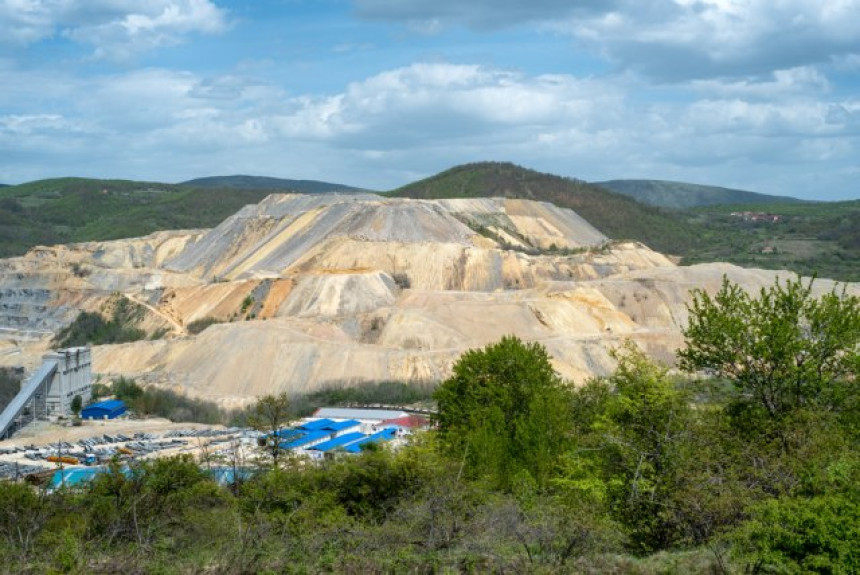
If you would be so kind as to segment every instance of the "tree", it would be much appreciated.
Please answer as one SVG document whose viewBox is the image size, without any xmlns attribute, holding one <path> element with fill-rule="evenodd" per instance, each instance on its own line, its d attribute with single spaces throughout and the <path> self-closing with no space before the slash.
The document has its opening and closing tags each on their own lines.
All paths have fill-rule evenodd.
<svg viewBox="0 0 860 575">
<path fill-rule="evenodd" d="M 75 417 L 79 417 L 79 415 L 82 409 L 83 405 L 82 406 L 83 401 L 81 395 L 75 395 L 71 402 L 70 408 Z"/>
<path fill-rule="evenodd" d="M 778 418 L 796 408 L 815 405 L 832 406 L 837 402 L 846 382 L 855 381 L 860 361 L 860 298 L 834 290 L 818 299 L 812 297 L 813 279 L 806 286 L 800 278 L 761 289 L 758 297 L 754 298 L 724 277 L 721 289 L 712 297 L 702 290 L 694 290 L 689 306 L 690 320 L 684 334 L 687 346 L 679 352 L 681 367 L 689 371 L 703 370 L 731 380 L 741 394 L 740 401 L 763 411 L 771 418 Z"/>
<path fill-rule="evenodd" d="M 268 452 L 272 459 L 272 465 L 277 469 L 281 453 L 279 433 L 290 418 L 290 401 L 285 391 L 276 396 L 271 394 L 260 397 L 252 409 L 249 418 L 250 425 L 257 430 L 267 435 L 265 443 Z"/>
<path fill-rule="evenodd" d="M 665 548 L 677 538 L 680 528 L 672 509 L 676 506 L 673 497 L 677 490 L 678 473 L 685 464 L 683 453 L 694 423 L 687 395 L 669 375 L 667 368 L 654 362 L 628 340 L 624 348 L 612 354 L 619 362 L 615 373 L 605 381 L 614 392 L 606 398 L 604 414 L 595 421 L 594 427 L 605 440 L 602 456 L 606 458 L 607 478 L 610 506 L 619 520 L 632 528 L 634 542 L 646 549 Z"/>
<path fill-rule="evenodd" d="M 499 486 L 510 488 L 515 480 L 529 479 L 543 485 L 568 441 L 571 428 L 569 391 L 555 372 L 544 347 L 536 343 L 526 344 L 514 336 L 507 336 L 481 350 L 468 350 L 453 367 L 453 375 L 439 386 L 434 396 L 438 403 L 437 423 L 442 445 L 450 454 L 463 461 L 475 475 L 484 475 L 492 478 Z"/>
</svg>

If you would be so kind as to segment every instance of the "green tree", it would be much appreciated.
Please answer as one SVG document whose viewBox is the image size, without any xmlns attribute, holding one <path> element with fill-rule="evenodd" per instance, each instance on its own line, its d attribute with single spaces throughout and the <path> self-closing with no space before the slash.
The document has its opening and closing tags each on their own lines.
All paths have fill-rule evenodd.
<svg viewBox="0 0 860 575">
<path fill-rule="evenodd" d="M 507 336 L 483 349 L 467 351 L 454 366 L 452 376 L 440 385 L 434 396 L 438 403 L 437 419 L 441 443 L 450 454 L 463 460 L 474 474 L 489 476 L 501 487 L 509 488 L 520 479 L 531 480 L 543 486 L 569 441 L 571 429 L 569 390 L 554 371 L 545 348 L 537 343 L 526 344 L 514 336 Z"/>
<path fill-rule="evenodd" d="M 266 434 L 265 444 L 272 461 L 273 467 L 277 468 L 281 457 L 280 439 L 278 434 L 289 420 L 291 415 L 289 398 L 285 391 L 276 396 L 271 394 L 260 397 L 253 407 L 249 416 L 249 422 L 254 429 Z"/>
<path fill-rule="evenodd" d="M 689 371 L 705 371 L 732 380 L 741 395 L 741 401 L 763 411 L 771 418 L 778 418 L 795 408 L 813 405 L 831 406 L 840 400 L 846 381 L 855 379 L 860 363 L 860 298 L 834 290 L 817 299 L 812 296 L 813 279 L 805 286 L 801 278 L 762 288 L 757 298 L 752 297 L 741 288 L 724 277 L 721 289 L 712 297 L 703 290 L 694 290 L 689 307 L 690 321 L 684 332 L 687 346 L 679 352 L 681 367 Z"/>
<path fill-rule="evenodd" d="M 630 341 L 614 355 L 619 361 L 617 369 L 606 381 L 614 392 L 607 399 L 603 416 L 595 422 L 595 428 L 604 438 L 610 504 L 617 518 L 632 528 L 634 541 L 645 548 L 664 548 L 679 536 L 680 529 L 672 508 L 679 474 L 684 464 L 684 446 L 689 441 L 693 419 L 688 397 L 675 379 L 669 376 L 667 368 L 652 361 Z"/>
<path fill-rule="evenodd" d="M 83 406 L 83 401 L 81 395 L 75 395 L 71 402 L 70 408 L 75 417 L 79 416 Z"/>
</svg>

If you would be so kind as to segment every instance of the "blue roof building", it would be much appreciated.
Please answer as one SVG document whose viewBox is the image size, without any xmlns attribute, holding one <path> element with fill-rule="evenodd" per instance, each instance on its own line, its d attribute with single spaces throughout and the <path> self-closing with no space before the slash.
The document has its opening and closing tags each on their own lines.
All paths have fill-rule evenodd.
<svg viewBox="0 0 860 575">
<path fill-rule="evenodd" d="M 314 450 L 324 452 L 347 445 L 358 440 L 365 438 L 364 434 L 357 432 L 345 434 L 319 444 L 310 448 Z"/>
<path fill-rule="evenodd" d="M 122 400 L 106 400 L 89 405 L 83 408 L 80 416 L 84 419 L 113 419 L 123 415 L 126 411 L 126 406 Z"/>
<path fill-rule="evenodd" d="M 309 431 L 322 429 L 331 424 L 336 423 L 329 419 L 319 419 L 301 424 L 296 428 Z"/>
<path fill-rule="evenodd" d="M 352 420 L 333 422 L 325 426 L 324 428 L 333 432 L 337 432 L 353 428 L 354 427 L 358 427 L 362 424 L 360 421 L 352 419 Z"/>
<path fill-rule="evenodd" d="M 282 449 L 292 449 L 300 447 L 307 447 L 315 442 L 321 442 L 330 437 L 331 431 L 318 430 L 305 433 L 299 437 L 291 440 L 279 443 L 279 447 Z"/>
<path fill-rule="evenodd" d="M 392 440 L 396 437 L 397 429 L 393 427 L 387 428 L 373 434 L 357 441 L 351 443 L 345 447 L 345 450 L 350 453 L 361 453 L 361 446 L 368 443 L 373 443 Z"/>
</svg>

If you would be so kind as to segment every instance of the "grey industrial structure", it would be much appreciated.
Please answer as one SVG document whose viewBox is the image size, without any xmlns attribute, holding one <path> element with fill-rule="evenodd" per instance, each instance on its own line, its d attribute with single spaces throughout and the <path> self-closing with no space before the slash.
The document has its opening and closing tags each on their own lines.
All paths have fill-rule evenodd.
<svg viewBox="0 0 860 575">
<path fill-rule="evenodd" d="M 70 414 L 72 402 L 75 396 L 81 396 L 82 406 L 90 401 L 92 385 L 91 368 L 91 353 L 89 347 L 78 347 L 52 352 L 44 355 L 42 365 L 27 381 L 18 393 L 0 415 L 0 439 L 7 437 L 24 425 L 36 419 L 49 419 Z"/>
</svg>

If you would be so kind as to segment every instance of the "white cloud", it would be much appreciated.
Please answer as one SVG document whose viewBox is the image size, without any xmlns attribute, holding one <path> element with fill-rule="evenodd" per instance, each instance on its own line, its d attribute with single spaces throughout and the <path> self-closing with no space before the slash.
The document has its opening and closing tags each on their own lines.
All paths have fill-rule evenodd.
<svg viewBox="0 0 860 575">
<path fill-rule="evenodd" d="M 627 0 L 576 2 L 553 0 L 520 1 L 478 0 L 467 2 L 448 0 L 418 0 L 407 2 L 388 0 L 353 0 L 358 15 L 366 18 L 399 22 L 411 27 L 427 25 L 437 32 L 446 26 L 461 25 L 477 29 L 520 26 L 529 23 L 575 37 L 580 49 L 592 50 L 623 69 L 632 69 L 666 80 L 754 75 L 847 59 L 860 52 L 860 0 L 657 0 L 646 2 Z"/>
<path fill-rule="evenodd" d="M 17 87 L 0 95 L 0 146 L 7 161 L 0 165 L 0 181 L 17 181 L 49 175 L 83 174 L 169 181 L 219 173 L 248 173 L 339 181 L 369 187 L 389 188 L 465 161 L 511 160 L 546 171 L 590 179 L 649 177 L 684 179 L 780 193 L 803 193 L 816 176 L 836 192 L 849 181 L 860 142 L 860 99 L 840 99 L 821 85 L 814 71 L 796 70 L 772 76 L 769 82 L 781 88 L 773 99 L 765 99 L 754 81 L 695 86 L 684 97 L 657 101 L 647 98 L 648 86 L 634 77 L 580 78 L 569 75 L 531 75 L 476 65 L 420 63 L 375 74 L 328 95 L 311 94 L 289 95 L 280 87 L 238 72 L 209 77 L 162 69 L 147 69 L 83 79 L 60 73 L 23 72 L 0 64 L 0 84 Z M 62 86 L 58 93 L 45 87 Z"/>
<path fill-rule="evenodd" d="M 123 59 L 149 49 L 177 44 L 189 33 L 217 33 L 227 28 L 226 13 L 209 0 L 148 0 L 144 2 L 129 0 L 0 0 L 0 44 L 24 46 L 59 35 L 79 43 L 93 45 L 96 57 L 112 59 Z"/>
</svg>

